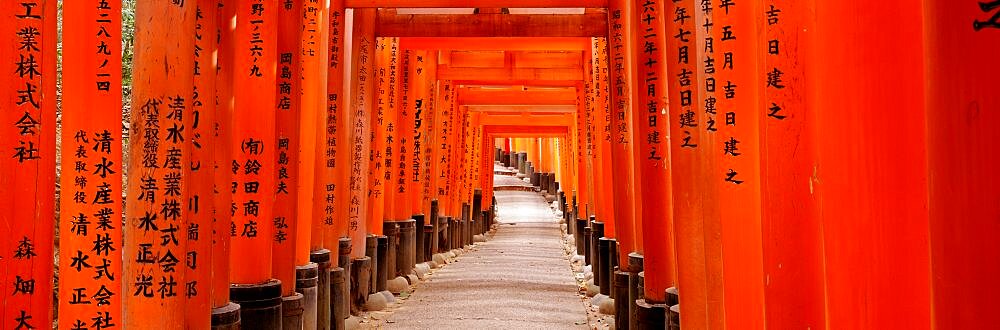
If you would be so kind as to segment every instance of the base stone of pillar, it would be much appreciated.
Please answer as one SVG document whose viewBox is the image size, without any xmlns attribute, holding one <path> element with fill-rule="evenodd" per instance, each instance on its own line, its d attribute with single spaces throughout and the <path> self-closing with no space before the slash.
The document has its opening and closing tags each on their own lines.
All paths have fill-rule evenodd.
<svg viewBox="0 0 1000 330">
<path fill-rule="evenodd" d="M 680 330 L 680 306 L 681 305 L 677 304 L 670 307 L 667 314 L 667 330 Z"/>
<path fill-rule="evenodd" d="M 230 291 L 231 300 L 235 303 L 240 304 L 240 317 L 242 324 L 247 326 L 252 325 L 252 328 L 263 329 L 281 329 L 283 316 L 282 309 L 281 282 L 275 279 L 273 279 L 261 284 L 230 284 Z"/>
<path fill-rule="evenodd" d="M 304 295 L 296 292 L 294 295 L 282 297 L 282 329 L 304 329 Z"/>
<path fill-rule="evenodd" d="M 303 266 L 296 266 L 296 292 L 303 294 L 302 305 L 303 311 L 302 330 L 315 330 L 318 326 L 318 296 L 319 267 L 317 263 L 312 262 Z M 330 297 L 327 295 L 327 303 Z"/>
<path fill-rule="evenodd" d="M 317 329 L 328 329 L 330 324 L 331 316 L 331 311 L 329 307 L 331 297 L 331 293 L 329 284 L 330 278 L 329 271 L 332 266 L 331 259 L 331 251 L 325 249 L 321 249 L 310 253 L 310 261 L 317 265 L 316 288 L 316 302 L 317 306 L 316 313 L 316 323 Z"/>
<path fill-rule="evenodd" d="M 362 312 L 370 292 L 372 273 L 372 259 L 366 256 L 352 260 L 350 281 L 351 293 L 351 315 L 358 315 Z"/>
<path fill-rule="evenodd" d="M 629 329 L 629 324 L 630 320 L 629 315 L 629 279 L 630 273 L 618 270 L 614 272 L 613 281 L 614 290 L 612 290 L 615 301 L 615 323 L 616 329 L 622 330 Z"/>
<path fill-rule="evenodd" d="M 638 299 L 636 302 L 637 307 L 636 318 L 637 325 L 639 329 L 665 329 L 666 325 L 666 316 L 668 307 L 664 304 L 647 303 L 644 299 Z"/>
<path fill-rule="evenodd" d="M 212 309 L 211 322 L 211 326 L 212 330 L 236 330 L 240 329 L 241 325 L 240 311 L 241 305 L 231 302 L 226 305 L 221 307 Z"/>
<path fill-rule="evenodd" d="M 670 287 L 665 290 L 666 304 L 669 306 L 673 306 L 679 304 L 679 292 L 677 288 L 675 287 Z"/>
<path fill-rule="evenodd" d="M 641 280 L 639 273 L 643 271 L 643 264 L 644 260 L 643 255 L 635 252 L 633 252 L 628 255 L 628 263 L 627 270 L 629 273 L 629 283 L 628 287 L 629 303 L 629 321 L 630 329 L 637 329 L 638 324 L 636 320 L 637 316 L 637 306 L 636 301 L 642 297 Z"/>
<path fill-rule="evenodd" d="M 344 268 L 336 267 L 330 270 L 330 286 L 331 296 L 329 308 L 332 312 L 330 322 L 329 329 L 339 330 L 346 329 L 345 321 L 350 315 L 348 304 L 349 300 L 349 293 L 346 278 L 347 276 Z"/>
</svg>

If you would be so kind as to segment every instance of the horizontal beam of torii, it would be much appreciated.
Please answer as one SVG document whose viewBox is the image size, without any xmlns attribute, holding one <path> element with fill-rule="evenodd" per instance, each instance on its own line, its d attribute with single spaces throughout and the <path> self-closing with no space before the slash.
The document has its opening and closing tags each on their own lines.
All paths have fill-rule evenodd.
<svg viewBox="0 0 1000 330">
<path fill-rule="evenodd" d="M 479 0 L 475 1 L 461 0 L 345 0 L 345 8 L 607 8 L 607 0 Z"/>
<path fill-rule="evenodd" d="M 376 35 L 380 37 L 605 37 L 608 33 L 606 12 L 593 12 L 581 14 L 398 14 L 393 10 L 379 10 L 376 26 Z"/>
<path fill-rule="evenodd" d="M 577 92 L 572 88 L 551 88 L 539 89 L 509 88 L 494 88 L 460 87 L 457 91 L 457 99 L 458 103 L 465 106 L 484 105 L 575 105 L 577 101 Z"/>
</svg>

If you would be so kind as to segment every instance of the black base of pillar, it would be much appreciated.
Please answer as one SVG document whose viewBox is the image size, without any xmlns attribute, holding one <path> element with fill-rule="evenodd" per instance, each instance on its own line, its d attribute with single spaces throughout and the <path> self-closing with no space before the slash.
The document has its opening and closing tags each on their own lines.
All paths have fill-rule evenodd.
<svg viewBox="0 0 1000 330">
<path fill-rule="evenodd" d="M 580 241 L 583 241 L 583 253 L 586 265 L 593 265 L 593 261 L 591 257 L 592 255 L 591 251 L 592 249 L 591 243 L 592 229 L 590 226 L 586 226 L 583 231 L 583 234 Z M 592 269 L 593 272 L 593 266 Z"/>
<path fill-rule="evenodd" d="M 670 287 L 665 290 L 666 304 L 669 306 L 673 306 L 679 304 L 679 292 L 676 287 Z"/>
<path fill-rule="evenodd" d="M 636 316 L 637 325 L 639 329 L 665 329 L 666 325 L 666 318 L 667 306 L 664 304 L 647 303 L 643 298 L 636 301 L 637 309 Z"/>
<path fill-rule="evenodd" d="M 380 292 L 385 290 L 386 283 L 388 279 L 389 271 L 388 254 L 389 236 L 378 236 L 377 241 L 376 262 L 374 282 L 374 292 Z"/>
<path fill-rule="evenodd" d="M 282 325 L 282 314 L 281 281 L 272 279 L 262 284 L 230 284 L 230 291 L 231 300 L 240 305 L 240 317 L 242 325 L 242 329 L 280 329 Z"/>
<path fill-rule="evenodd" d="M 346 319 L 350 316 L 349 301 L 350 294 L 347 282 L 347 274 L 344 268 L 340 267 L 336 267 L 329 270 L 330 283 L 329 288 L 331 293 L 330 297 L 330 305 L 319 307 L 329 309 L 331 313 L 328 329 L 320 327 L 316 329 L 327 329 L 342 330 L 346 329 Z"/>
<path fill-rule="evenodd" d="M 368 296 L 371 292 L 371 282 L 372 260 L 368 256 L 352 260 L 351 273 L 350 279 L 351 283 L 351 315 L 359 315 L 364 309 Z"/>
<path fill-rule="evenodd" d="M 424 257 L 426 249 L 425 218 L 423 214 L 412 215 L 414 222 L 414 265 L 426 261 Z M 403 275 L 409 274 L 407 273 Z"/>
<path fill-rule="evenodd" d="M 328 306 L 329 298 L 329 294 L 327 294 L 326 301 L 327 305 L 318 305 L 318 295 L 319 267 L 317 263 L 311 262 L 309 264 L 296 267 L 296 286 L 295 291 L 303 295 L 302 305 L 303 307 L 303 329 L 317 329 L 318 325 L 318 306 Z M 324 324 L 330 323 L 328 318 Z"/>
<path fill-rule="evenodd" d="M 670 306 L 668 311 L 667 318 L 667 330 L 681 330 L 680 323 L 680 304 L 675 304 L 677 305 Z"/>
<path fill-rule="evenodd" d="M 239 330 L 241 325 L 240 310 L 240 305 L 231 302 L 222 307 L 212 309 L 211 324 L 212 330 Z"/>
<path fill-rule="evenodd" d="M 629 254 L 627 271 L 629 272 L 629 287 L 628 300 L 629 304 L 628 308 L 630 321 L 629 320 L 630 329 L 638 329 L 636 317 L 637 309 L 636 300 L 642 298 L 643 293 L 640 288 L 641 288 L 639 273 L 643 270 L 643 256 L 635 251 Z"/>
<path fill-rule="evenodd" d="M 607 286 L 607 280 L 603 278 L 606 275 L 604 271 L 605 269 L 601 255 L 606 254 L 606 250 L 602 251 L 600 245 L 600 240 L 604 235 L 604 222 L 595 221 L 595 217 L 591 217 L 591 234 L 590 241 L 591 247 L 590 249 L 594 284 L 600 287 L 602 282 Z"/>
<path fill-rule="evenodd" d="M 370 293 L 375 292 L 377 279 L 376 279 L 378 270 L 377 269 L 378 263 L 377 250 L 378 238 L 374 235 L 370 234 L 366 236 L 366 245 L 365 247 L 366 255 L 369 259 L 369 264 L 368 269 L 369 277 L 367 282 L 368 286 L 367 292 Z M 367 295 L 364 296 L 367 300 Z"/>
<path fill-rule="evenodd" d="M 282 329 L 303 329 L 304 325 L 304 296 L 299 293 L 292 294 L 294 295 L 282 297 Z"/>
<path fill-rule="evenodd" d="M 330 324 L 331 309 L 325 306 L 330 306 L 331 293 L 329 283 L 330 279 L 329 274 L 329 270 L 332 266 L 331 259 L 331 251 L 324 249 L 310 252 L 310 261 L 317 264 L 317 303 L 316 322 L 318 329 L 322 329 Z"/>
<path fill-rule="evenodd" d="M 614 274 L 614 283 L 613 298 L 615 302 L 615 323 L 616 329 L 621 330 L 629 329 L 629 323 L 630 319 L 629 314 L 629 279 L 630 273 L 617 270 Z"/>
<path fill-rule="evenodd" d="M 586 247 L 588 241 L 586 238 L 588 234 L 588 228 L 586 219 L 581 219 L 577 218 L 575 221 L 575 228 L 574 235 L 576 246 L 576 254 L 585 256 L 585 264 L 590 264 L 588 251 Z"/>
<path fill-rule="evenodd" d="M 346 237 L 341 237 L 338 242 L 338 254 L 337 267 L 342 268 L 342 278 L 340 284 L 335 283 L 334 276 L 331 269 L 330 281 L 331 299 L 331 308 L 335 314 L 338 308 L 342 310 L 344 320 L 350 316 L 352 291 L 351 282 L 352 284 L 352 263 L 351 254 L 354 247 L 350 238 Z M 331 329 L 339 323 L 345 324 L 340 329 L 347 325 L 338 318 L 331 316 Z M 339 305 L 335 300 L 334 290 L 339 291 L 342 295 L 339 301 Z"/>
<path fill-rule="evenodd" d="M 605 237 L 598 238 L 598 253 L 599 261 L 596 263 L 595 268 L 600 267 L 600 277 L 596 276 L 597 272 L 595 270 L 595 279 L 597 279 L 597 284 L 600 288 L 600 293 L 609 297 L 611 289 L 611 277 L 608 269 L 611 261 L 610 248 L 611 240 Z"/>
<path fill-rule="evenodd" d="M 397 245 L 396 260 L 396 269 L 395 276 L 406 276 L 415 268 L 416 238 L 416 221 L 412 219 L 399 222 L 399 244 Z"/>
</svg>

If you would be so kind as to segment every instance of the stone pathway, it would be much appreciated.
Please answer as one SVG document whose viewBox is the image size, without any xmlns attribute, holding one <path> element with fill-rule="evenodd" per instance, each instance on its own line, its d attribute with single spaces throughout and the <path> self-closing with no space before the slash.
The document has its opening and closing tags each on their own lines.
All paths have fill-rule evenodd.
<svg viewBox="0 0 1000 330">
<path fill-rule="evenodd" d="M 387 329 L 589 329 L 587 314 L 567 256 L 564 252 L 558 220 L 541 196 L 534 192 L 514 191 L 497 191 L 496 196 L 498 203 L 498 230 L 493 238 L 459 257 L 457 261 L 438 270 L 425 282 L 418 285 L 414 293 L 389 316 L 383 325 Z"/>
</svg>

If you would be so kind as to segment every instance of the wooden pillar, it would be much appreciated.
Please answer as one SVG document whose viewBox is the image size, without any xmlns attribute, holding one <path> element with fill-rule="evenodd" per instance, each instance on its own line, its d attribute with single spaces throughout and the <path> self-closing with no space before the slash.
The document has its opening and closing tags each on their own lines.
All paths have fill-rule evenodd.
<svg viewBox="0 0 1000 330">
<path fill-rule="evenodd" d="M 213 245 L 212 256 L 211 304 L 214 312 L 223 312 L 230 303 L 230 294 L 229 290 L 232 225 L 231 219 L 234 214 L 232 207 L 232 193 L 231 185 L 233 174 L 229 169 L 232 165 L 232 155 L 230 146 L 233 142 L 232 121 L 234 110 L 234 90 L 232 85 L 234 78 L 232 61 L 235 53 L 234 40 L 236 12 L 236 3 L 231 0 L 220 0 L 217 15 L 218 21 L 218 50 L 216 80 L 216 95 L 217 99 L 215 132 L 217 145 L 215 159 L 216 174 L 214 180 L 215 192 L 213 205 L 216 210 L 223 210 L 216 213 L 212 230 Z"/>
<path fill-rule="evenodd" d="M 922 19 L 929 12 L 909 1 L 885 1 L 876 6 L 857 1 L 841 2 L 816 1 L 815 32 L 812 42 L 818 64 L 807 72 L 819 95 L 809 103 L 816 108 L 818 164 L 810 180 L 822 206 L 827 327 L 834 329 L 855 328 L 891 328 L 928 329 L 931 323 L 931 288 L 929 239 L 927 122 L 920 114 L 925 112 L 925 90 L 929 81 L 924 74 Z M 973 21 L 989 15 L 984 12 L 978 16 L 965 16 L 961 28 L 973 30 Z M 847 48 L 834 45 L 849 41 L 855 46 Z M 973 53 L 963 52 L 963 63 L 973 63 L 964 56 Z M 762 82 L 763 73 L 753 81 Z M 964 102 L 961 109 L 971 109 Z M 946 85 L 958 82 L 942 81 Z"/>
<path fill-rule="evenodd" d="M 590 188 L 591 184 L 589 173 L 589 162 L 590 142 L 588 139 L 588 129 L 586 109 L 586 92 L 582 84 L 576 84 L 577 97 L 577 104 L 576 119 L 574 123 L 575 129 L 574 135 L 575 143 L 575 159 L 577 170 L 577 201 L 578 213 L 576 218 L 583 219 L 589 219 Z M 576 251 L 582 254 L 584 251 Z"/>
<path fill-rule="evenodd" d="M 387 137 L 387 130 L 390 122 L 386 117 L 391 113 L 389 97 L 390 92 L 389 73 L 392 59 L 391 38 L 375 38 L 375 47 L 374 70 L 371 76 L 374 81 L 373 112 L 369 118 L 371 127 L 370 138 L 371 146 L 368 157 L 371 162 L 368 170 L 367 203 L 367 223 L 368 233 L 381 235 L 383 230 L 382 224 L 385 219 L 384 201 L 386 180 L 384 179 L 385 173 L 384 159 L 386 155 Z"/>
<path fill-rule="evenodd" d="M 351 71 L 351 91 L 350 95 L 351 105 L 349 120 L 346 126 L 350 128 L 351 166 L 349 173 L 349 205 L 346 219 L 348 220 L 347 237 L 351 238 L 353 248 L 351 254 L 352 258 L 360 258 L 365 256 L 365 237 L 369 230 L 366 226 L 365 220 L 367 216 L 366 201 L 367 188 L 369 184 L 367 174 L 369 163 L 368 153 L 371 147 L 370 138 L 370 117 L 374 110 L 375 95 L 374 84 L 375 45 L 374 28 L 376 13 L 374 8 L 355 9 L 353 19 Z"/>
<path fill-rule="evenodd" d="M 413 50 L 410 69 L 410 83 L 413 102 L 411 108 L 413 112 L 414 130 L 412 154 L 413 154 L 410 181 L 412 215 L 426 214 L 429 203 L 428 179 L 430 166 L 430 152 L 433 147 L 429 142 L 433 132 L 430 128 L 433 124 L 433 108 L 432 91 L 434 79 L 433 70 L 437 62 L 435 54 L 424 50 Z"/>
<path fill-rule="evenodd" d="M 410 219 L 416 214 L 413 209 L 413 188 L 411 184 L 412 180 L 412 169 L 414 165 L 415 142 L 415 111 L 412 105 L 413 99 L 411 76 L 411 69 L 412 50 L 401 50 L 401 55 L 397 77 L 397 94 L 399 98 L 395 132 L 397 143 L 393 168 L 393 186 L 397 195 L 396 199 L 386 203 L 392 203 L 399 220 Z"/>
<path fill-rule="evenodd" d="M 541 152 L 540 143 L 541 143 L 539 138 L 528 138 L 527 141 L 528 146 L 527 148 L 528 158 L 534 167 L 537 173 L 543 171 L 543 167 L 540 160 L 541 160 L 540 153 Z"/>
<path fill-rule="evenodd" d="M 593 114 L 594 171 L 595 189 L 594 195 L 596 199 L 595 204 L 597 220 L 604 222 L 605 237 L 613 238 L 618 236 L 617 221 L 614 210 L 614 187 L 615 181 L 612 154 L 612 145 L 613 136 L 611 126 L 611 111 L 608 105 L 608 67 L 601 64 L 606 62 L 606 39 L 592 38 L 590 87 L 591 107 Z M 625 224 L 624 228 L 628 228 L 630 224 Z"/>
<path fill-rule="evenodd" d="M 432 144 L 433 152 L 431 157 L 432 187 L 432 199 L 439 200 L 439 209 L 442 215 L 451 216 L 450 199 L 451 183 L 449 179 L 449 174 L 451 166 L 451 153 L 453 149 L 452 133 L 453 129 L 453 117 L 454 91 L 451 81 L 441 81 L 437 89 L 441 102 L 436 105 L 437 110 L 435 114 L 434 137 Z"/>
<path fill-rule="evenodd" d="M 632 48 L 631 29 L 632 22 L 628 19 L 630 11 L 630 0 L 610 0 L 609 5 L 609 36 L 607 40 L 607 60 L 605 65 L 609 68 L 607 79 L 609 87 L 609 108 L 611 112 L 612 141 L 613 143 L 611 151 L 612 165 L 616 172 L 616 178 L 613 184 L 614 194 L 614 211 L 619 223 L 617 237 L 619 245 L 619 265 L 628 265 L 628 254 L 637 248 L 632 236 L 636 209 L 635 191 L 632 184 L 634 180 L 633 151 L 633 131 L 631 105 L 632 91 L 633 59 L 629 56 Z"/>
<path fill-rule="evenodd" d="M 211 309 L 210 284 L 212 280 L 212 247 L 213 241 L 211 229 L 215 222 L 216 212 L 214 201 L 215 189 L 214 179 L 217 172 L 215 160 L 217 140 L 215 132 L 216 120 L 216 73 L 218 67 L 215 54 L 218 49 L 218 5 L 217 0 L 199 0 L 196 5 L 194 61 L 193 72 L 194 80 L 191 98 L 191 114 L 183 119 L 189 130 L 185 149 L 189 151 L 189 167 L 190 175 L 184 179 L 188 184 L 185 198 L 189 204 L 188 209 L 190 213 L 187 225 L 183 228 L 188 240 L 185 256 L 186 271 L 184 289 L 186 300 L 186 327 L 211 327 Z"/>
<path fill-rule="evenodd" d="M 64 16 L 63 23 L 65 27 L 62 100 L 62 164 L 60 215 L 60 257 L 59 328 L 88 327 L 100 318 L 100 325 L 111 328 L 123 326 L 122 309 L 122 230 L 121 224 L 122 205 L 120 188 L 122 184 L 121 95 L 121 4 L 112 2 L 103 7 L 78 1 L 65 3 L 64 10 L 75 14 Z M 41 294 L 37 299 L 52 293 L 45 293 L 51 286 L 43 276 L 28 277 L 21 273 L 13 273 L 13 291 L 4 296 L 7 303 L 18 303 L 16 299 Z M 50 121 L 33 124 L 31 120 L 17 122 L 40 135 L 39 128 L 47 128 L 54 118 L 43 112 L 41 106 L 54 103 L 54 99 L 43 98 L 40 91 L 20 107 L 28 108 L 20 114 L 29 118 L 42 118 L 37 114 L 43 114 Z M 49 327 L 43 318 L 50 306 L 42 310 L 25 310 L 32 316 L 22 324 L 15 319 L 21 316 L 18 310 L 13 319 L 6 314 L 3 323 L 12 328 Z M 44 54 L 55 58 L 55 53 L 42 52 L 42 43 L 30 43 L 20 50 L 39 57 Z M 32 258 L 5 256 L 17 261 L 35 259 L 37 264 L 44 257 L 35 250 Z M 40 24 L 34 32 L 16 35 L 31 42 L 41 30 Z M 34 221 L 25 221 L 16 225 L 28 227 Z M 14 245 L 5 251 L 21 251 L 18 245 Z M 15 244 L 24 238 L 14 235 Z M 38 238 L 31 238 L 38 248 Z M 94 46 L 104 47 L 95 52 Z M 206 289 L 202 296 L 208 298 Z"/>
<path fill-rule="evenodd" d="M 927 125 L 930 221 L 930 245 L 932 289 L 932 328 L 972 328 L 997 322 L 995 295 L 999 288 L 992 282 L 1000 273 L 997 263 L 984 263 L 983 260 L 996 260 L 1000 252 L 994 242 L 1000 231 L 995 222 L 1000 213 L 996 203 L 1000 178 L 994 170 L 997 156 L 989 145 L 989 141 L 996 141 L 1000 134 L 995 128 L 999 113 L 985 109 L 998 109 L 1000 102 L 993 83 L 1000 74 L 1000 67 L 989 65 L 1000 48 L 996 1 L 991 8 L 983 1 L 978 7 L 970 3 L 958 6 L 948 1 L 924 1 L 924 45 L 927 97 Z M 969 18 L 974 18 L 973 27 L 968 28 Z"/>
<path fill-rule="evenodd" d="M 299 241 L 309 241 L 308 236 L 299 236 L 300 221 L 296 214 L 299 193 L 300 135 L 300 115 L 302 91 L 302 51 L 301 40 L 303 29 L 303 0 L 293 0 L 279 7 L 277 48 L 278 60 L 276 79 L 275 111 L 276 115 L 275 148 L 275 191 L 273 219 L 274 232 L 273 239 L 273 277 L 282 282 L 282 296 L 287 297 L 295 294 L 296 266 L 303 266 L 309 264 L 308 243 Z M 310 223 L 303 221 L 302 227 L 311 227 Z"/>
<path fill-rule="evenodd" d="M 758 103 L 760 128 L 761 168 L 761 225 L 763 248 L 763 268 L 767 281 L 764 287 L 765 325 L 774 328 L 820 328 L 824 326 L 823 243 L 818 198 L 812 193 L 808 179 L 812 176 L 816 162 L 815 110 L 807 101 L 813 89 L 805 74 L 808 67 L 826 64 L 815 59 L 812 49 L 811 34 L 798 32 L 814 30 L 812 14 L 815 8 L 812 1 L 784 1 L 774 0 L 764 2 L 763 11 L 756 14 L 756 25 L 763 28 L 763 35 L 755 41 L 755 51 L 762 59 L 756 82 L 764 82 Z"/>
<path fill-rule="evenodd" d="M 315 161 L 316 175 L 320 186 L 315 186 L 313 200 L 322 199 L 323 209 L 321 215 L 315 213 L 314 221 L 322 221 L 324 230 L 323 244 L 313 243 L 312 250 L 327 248 L 332 253 L 331 260 L 335 260 L 340 239 L 347 236 L 349 225 L 348 217 L 349 203 L 349 185 L 345 183 L 350 173 L 352 148 L 350 123 L 350 107 L 344 104 L 348 100 L 346 81 L 347 59 L 345 59 L 347 36 L 346 12 L 342 0 L 334 0 L 329 2 L 329 14 L 325 16 L 329 23 L 326 28 L 321 28 L 320 36 L 325 44 L 324 50 L 319 51 L 329 62 L 325 64 L 326 74 L 321 83 L 326 87 L 325 110 L 314 118 L 324 118 L 323 123 L 316 128 L 317 141 Z"/>
<path fill-rule="evenodd" d="M 237 6 L 237 18 L 234 39 L 233 73 L 234 99 L 235 109 L 232 120 L 233 141 L 229 146 L 233 156 L 233 199 L 236 209 L 233 219 L 235 234 L 232 239 L 231 283 L 251 285 L 263 284 L 272 279 L 272 244 L 274 228 L 271 224 L 274 206 L 276 149 L 273 144 L 275 140 L 275 115 L 274 100 L 276 95 L 275 72 L 278 57 L 276 40 L 278 11 L 266 8 L 277 8 L 277 1 L 240 2 Z M 263 5 L 265 9 L 261 10 L 256 5 Z"/>
<path fill-rule="evenodd" d="M 299 102 L 299 147 L 298 180 L 297 218 L 302 220 L 303 227 L 307 222 L 310 229 L 304 237 L 309 237 L 309 251 L 321 254 L 325 248 L 336 254 L 337 238 L 335 224 L 334 198 L 340 195 L 330 186 L 336 184 L 337 178 L 334 173 L 336 168 L 331 166 L 340 164 L 330 159 L 328 140 L 336 137 L 328 128 L 332 123 L 331 112 L 336 112 L 336 99 L 329 96 L 334 79 L 329 79 L 335 69 L 326 62 L 328 58 L 332 60 L 333 54 L 328 54 L 329 35 L 331 8 L 324 2 L 304 1 L 300 15 L 302 24 L 300 39 L 301 90 Z"/>
<path fill-rule="evenodd" d="M 388 221 L 397 221 L 411 218 L 408 210 L 404 212 L 398 197 L 402 194 L 398 188 L 399 169 L 398 171 L 400 146 L 405 137 L 401 136 L 401 125 L 399 113 L 402 108 L 401 78 L 402 66 L 401 62 L 402 56 L 400 51 L 398 38 L 392 38 L 389 42 L 390 60 L 385 74 L 388 88 L 385 94 L 386 111 L 383 115 L 386 136 L 382 162 L 384 194 L 383 206 L 385 210 L 384 219 Z M 390 273 L 390 277 L 395 274 Z"/>
<path fill-rule="evenodd" d="M 136 133 L 129 139 L 130 157 L 126 212 L 129 216 L 124 226 L 125 240 L 123 255 L 127 256 L 122 277 L 125 282 L 123 306 L 127 306 L 122 322 L 136 328 L 179 328 L 185 326 L 185 256 L 190 203 L 185 199 L 190 172 L 186 170 L 191 155 L 185 151 L 185 141 L 194 137 L 183 129 L 186 118 L 193 115 L 191 107 L 193 84 L 195 38 L 194 34 L 196 9 L 193 3 L 185 5 L 156 1 L 141 1 L 136 3 L 136 30 L 133 74 L 132 111 L 130 131 Z M 90 264 L 80 260 L 77 265 Z"/>
</svg>

